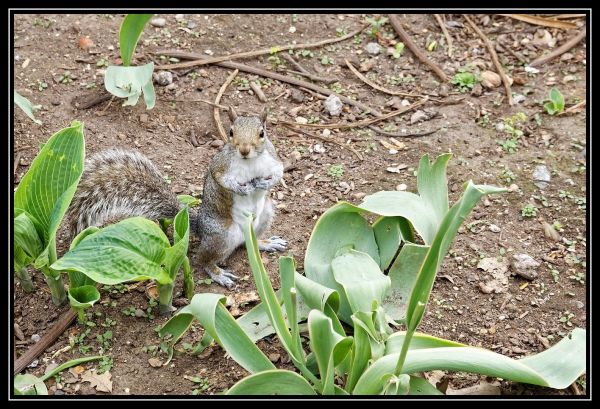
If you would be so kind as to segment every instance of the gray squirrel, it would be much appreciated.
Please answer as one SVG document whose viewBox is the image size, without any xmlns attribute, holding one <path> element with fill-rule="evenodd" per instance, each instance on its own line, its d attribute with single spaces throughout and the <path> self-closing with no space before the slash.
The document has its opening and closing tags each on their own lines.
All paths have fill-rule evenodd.
<svg viewBox="0 0 600 409">
<path fill-rule="evenodd" d="M 245 212 L 251 212 L 255 215 L 254 228 L 258 238 L 269 228 L 274 215 L 272 202 L 268 194 L 270 189 L 279 182 L 283 175 L 283 166 L 266 132 L 266 108 L 260 116 L 238 116 L 233 108 L 229 107 L 228 113 L 232 123 L 228 142 L 211 162 L 205 176 L 202 200 L 199 210 L 190 213 L 190 230 L 200 240 L 196 248 L 202 268 L 215 282 L 230 289 L 238 277 L 232 272 L 219 267 L 244 241 L 242 226 L 246 221 Z M 103 226 L 129 217 L 140 216 L 155 220 L 173 218 L 183 206 L 153 163 L 139 152 L 119 149 L 111 149 L 95 154 L 86 160 L 85 169 L 67 215 L 71 238 L 89 226 Z M 260 251 L 285 251 L 288 243 L 280 237 L 274 236 L 268 239 L 259 241 Z"/>
</svg>

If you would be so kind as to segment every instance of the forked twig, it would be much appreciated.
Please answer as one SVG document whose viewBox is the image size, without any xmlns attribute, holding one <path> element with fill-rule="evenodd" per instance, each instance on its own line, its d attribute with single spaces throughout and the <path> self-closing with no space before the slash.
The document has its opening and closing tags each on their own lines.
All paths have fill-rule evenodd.
<svg viewBox="0 0 600 409">
<path fill-rule="evenodd" d="M 213 109 L 213 115 L 215 122 L 215 124 L 219 132 L 220 137 L 224 142 L 228 141 L 227 135 L 223 127 L 220 117 L 220 110 L 216 105 Z M 240 70 L 236 70 L 231 73 L 227 78 L 219 90 L 215 100 L 215 105 L 219 104 L 221 98 L 227 87 L 233 80 L 236 76 Z"/>
</svg>

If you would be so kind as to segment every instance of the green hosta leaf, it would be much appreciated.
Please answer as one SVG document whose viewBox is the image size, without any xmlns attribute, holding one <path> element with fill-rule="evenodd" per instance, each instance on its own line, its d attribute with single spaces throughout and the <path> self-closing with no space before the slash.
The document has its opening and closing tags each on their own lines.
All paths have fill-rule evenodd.
<svg viewBox="0 0 600 409">
<path fill-rule="evenodd" d="M 40 109 L 42 105 L 34 105 L 26 98 L 21 95 L 16 91 L 14 91 L 13 98 L 14 101 L 29 118 L 38 125 L 42 125 L 42 121 L 34 118 L 34 112 Z"/>
<path fill-rule="evenodd" d="M 331 266 L 335 279 L 343 288 L 353 313 L 360 311 L 365 312 L 370 312 L 375 301 L 379 306 L 390 287 L 390 278 L 382 273 L 378 265 L 368 254 L 353 250 L 349 252 L 341 255 L 333 259 Z"/>
<path fill-rule="evenodd" d="M 88 308 L 93 306 L 96 302 L 100 300 L 100 293 L 94 285 L 85 285 L 73 288 L 69 288 L 68 294 L 71 307 L 79 309 L 82 308 Z"/>
<path fill-rule="evenodd" d="M 169 274 L 172 281 L 174 281 L 177 273 L 182 265 L 187 254 L 189 242 L 189 211 L 187 207 L 184 207 L 176 216 L 174 220 L 174 225 L 173 234 L 174 242 L 173 246 L 166 249 L 164 262 L 165 268 Z"/>
<path fill-rule="evenodd" d="M 43 246 L 35 226 L 30 217 L 26 212 L 21 209 L 15 209 L 15 213 L 20 213 L 14 219 L 14 227 L 13 234 L 15 246 L 20 248 L 29 258 L 34 259 L 42 252 Z"/>
<path fill-rule="evenodd" d="M 342 336 L 333 329 L 331 319 L 320 311 L 314 309 L 309 313 L 308 324 L 310 339 L 310 346 L 316 358 L 318 364 L 322 385 L 321 393 L 324 395 L 330 395 L 334 394 L 334 372 L 335 366 L 341 362 L 346 357 L 350 350 L 352 345 L 352 338 Z"/>
<path fill-rule="evenodd" d="M 543 105 L 549 115 L 553 115 L 559 112 L 555 108 L 555 106 L 553 102 L 550 101 L 545 103 Z"/>
<path fill-rule="evenodd" d="M 120 51 L 121 58 L 124 66 L 129 66 L 137 44 L 145 26 L 150 19 L 152 18 L 153 14 L 128 14 L 123 20 L 120 29 L 119 37 Z"/>
<path fill-rule="evenodd" d="M 161 266 L 165 257 L 165 249 L 169 248 L 169 241 L 157 224 L 149 220 L 139 217 L 134 217 L 106 227 L 82 239 L 76 246 L 52 265 L 53 269 L 63 271 L 79 271 L 99 283 L 111 285 L 134 280 L 156 279 L 160 284 L 167 284 L 173 281 Z"/>
<path fill-rule="evenodd" d="M 143 93 L 147 109 L 152 109 L 155 104 L 155 93 L 152 81 L 152 75 L 154 67 L 154 63 L 149 63 L 145 65 L 134 67 L 110 66 L 107 68 L 105 76 L 105 87 L 108 92 L 120 98 L 128 98 L 122 106 L 132 106 L 136 105 L 139 98 Z"/>
<path fill-rule="evenodd" d="M 71 127 L 63 129 L 52 136 L 36 156 L 28 171 L 20 182 L 14 195 L 14 209 L 21 209 L 26 212 L 35 226 L 44 247 L 35 263 L 38 268 L 47 264 L 50 244 L 54 241 L 56 232 L 72 199 L 83 171 L 85 148 L 83 130 L 83 124 L 77 121 L 73 121 Z"/>
<path fill-rule="evenodd" d="M 383 301 L 383 305 L 388 316 L 397 321 L 404 321 L 407 307 L 410 295 L 414 287 L 418 273 L 430 247 L 409 243 L 405 243 L 390 269 L 388 275 L 391 281 L 391 288 L 386 297 Z"/>
<path fill-rule="evenodd" d="M 561 112 L 564 110 L 565 100 L 564 102 L 564 97 L 561 92 L 557 89 L 556 88 L 552 88 L 550 92 L 550 98 L 556 110 L 556 112 Z"/>
<path fill-rule="evenodd" d="M 316 393 L 312 386 L 301 376 L 294 372 L 276 369 L 272 369 L 257 373 L 249 376 L 236 383 L 233 387 L 226 392 L 227 395 L 315 395 Z"/>
<path fill-rule="evenodd" d="M 581 329 L 575 329 L 571 334 L 549 349 L 539 354 L 516 360 L 484 349 L 472 347 L 451 347 L 429 348 L 409 351 L 403 366 L 403 373 L 413 373 L 434 370 L 462 371 L 500 378 L 513 381 L 560 389 L 566 388 L 586 371 L 586 331 Z M 354 394 L 377 394 L 381 392 L 382 386 L 379 380 L 386 374 L 392 373 L 398 359 L 399 353 L 383 356 L 367 369 L 359 380 L 354 390 Z"/>
<path fill-rule="evenodd" d="M 96 284 L 96 282 L 82 273 L 77 271 L 68 271 L 69 281 L 69 287 L 74 288 L 83 286 L 88 285 L 92 285 Z M 72 241 L 70 246 L 70 250 L 76 247 L 82 239 L 90 235 L 95 233 L 101 229 L 95 226 L 89 226 L 78 234 Z"/>
</svg>

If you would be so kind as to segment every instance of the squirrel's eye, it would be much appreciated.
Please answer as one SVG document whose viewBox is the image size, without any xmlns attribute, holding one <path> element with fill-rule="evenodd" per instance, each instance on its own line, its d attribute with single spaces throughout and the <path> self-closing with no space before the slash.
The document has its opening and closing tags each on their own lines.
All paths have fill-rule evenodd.
<svg viewBox="0 0 600 409">
<path fill-rule="evenodd" d="M 229 133 L 230 137 L 233 137 L 233 129 L 230 129 Z"/>
<path fill-rule="evenodd" d="M 264 130 L 261 130 L 259 134 L 260 139 L 261 138 L 264 138 L 265 135 Z"/>
</svg>

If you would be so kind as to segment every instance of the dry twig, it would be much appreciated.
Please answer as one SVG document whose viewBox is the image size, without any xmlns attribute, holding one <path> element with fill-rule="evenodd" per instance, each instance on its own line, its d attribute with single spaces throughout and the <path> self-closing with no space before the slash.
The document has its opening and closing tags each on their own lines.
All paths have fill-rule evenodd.
<svg viewBox="0 0 600 409">
<path fill-rule="evenodd" d="M 512 106 L 514 102 L 513 101 L 510 82 L 499 61 L 492 42 L 489 39 L 474 23 L 468 16 L 469 15 L 464 15 L 464 17 L 469 24 L 478 35 L 484 42 L 490 54 L 497 71 L 500 75 L 505 88 L 509 104 Z"/>
<path fill-rule="evenodd" d="M 542 56 L 536 59 L 529 64 L 531 66 L 538 66 L 543 64 L 559 56 L 568 51 L 576 45 L 583 39 L 586 37 L 586 29 L 583 29 L 579 34 L 568 41 L 548 54 Z"/>
<path fill-rule="evenodd" d="M 292 130 L 296 132 L 299 132 L 309 137 L 323 141 L 332 143 L 349 150 L 356 155 L 359 160 L 364 160 L 363 156 L 351 146 L 337 141 L 332 138 L 328 138 L 308 132 L 304 130 L 295 128 L 288 123 L 283 123 L 283 125 Z"/>
<path fill-rule="evenodd" d="M 213 115 L 215 122 L 215 124 L 219 132 L 220 137 L 224 142 L 228 141 L 227 135 L 223 127 L 220 117 L 220 110 L 216 105 L 213 109 Z M 219 103 L 222 96 L 227 87 L 233 80 L 238 73 L 240 71 L 236 69 L 236 70 L 232 72 L 222 85 L 216 97 L 215 101 L 215 105 Z"/>
<path fill-rule="evenodd" d="M 419 60 L 431 68 L 440 79 L 444 82 L 448 81 L 446 74 L 433 62 L 427 57 L 413 41 L 406 31 L 403 29 L 399 19 L 396 15 L 392 14 L 388 15 L 390 23 L 401 39 L 404 43 L 413 53 Z"/>
<path fill-rule="evenodd" d="M 266 49 L 245 52 L 232 54 L 227 56 L 223 56 L 204 58 L 201 55 L 193 61 L 182 63 L 158 66 L 156 69 L 161 70 L 168 70 L 192 67 L 232 60 L 258 56 L 262 55 L 271 54 L 276 50 L 276 52 L 285 51 L 292 49 L 301 49 L 314 48 L 333 43 L 340 42 L 353 37 L 363 31 L 368 26 L 366 25 L 360 29 L 339 38 L 328 39 L 313 43 L 300 44 L 281 46 L 277 46 Z M 161 54 L 166 55 L 169 53 L 163 52 L 158 52 L 154 54 Z"/>
<path fill-rule="evenodd" d="M 388 132 L 380 128 L 379 128 L 372 125 L 368 128 L 382 135 L 389 137 L 420 137 L 429 135 L 434 133 L 440 130 L 442 127 L 428 131 L 425 131 L 417 133 L 394 133 Z"/>
<path fill-rule="evenodd" d="M 346 64 L 352 73 L 362 81 L 373 88 L 380 91 L 391 95 L 395 95 L 407 97 L 423 97 L 423 95 L 415 95 L 407 93 L 389 90 L 373 82 L 367 78 L 356 69 L 349 60 L 345 59 Z"/>
<path fill-rule="evenodd" d="M 250 87 L 256 95 L 260 102 L 267 102 L 267 98 L 266 97 L 262 90 L 260 85 L 253 81 L 250 81 L 249 86 L 250 84 Z"/>
<path fill-rule="evenodd" d="M 452 38 L 445 25 L 440 15 L 438 14 L 434 14 L 434 16 L 443 32 L 444 35 L 446 39 L 448 47 L 448 57 L 452 57 L 453 50 L 452 45 L 453 47 L 453 43 Z"/>
<path fill-rule="evenodd" d="M 541 26 L 557 28 L 564 29 L 572 29 L 578 27 L 572 23 L 553 20 L 537 16 L 525 14 L 499 14 L 499 15 L 522 21 L 532 24 Z"/>
<path fill-rule="evenodd" d="M 326 84 L 330 84 L 339 81 L 335 78 L 327 78 L 318 76 L 311 73 L 304 68 L 287 53 L 283 53 L 282 55 L 284 59 L 285 59 L 293 65 L 298 71 L 286 70 L 286 72 L 306 77 L 314 81 L 322 82 Z"/>
</svg>

